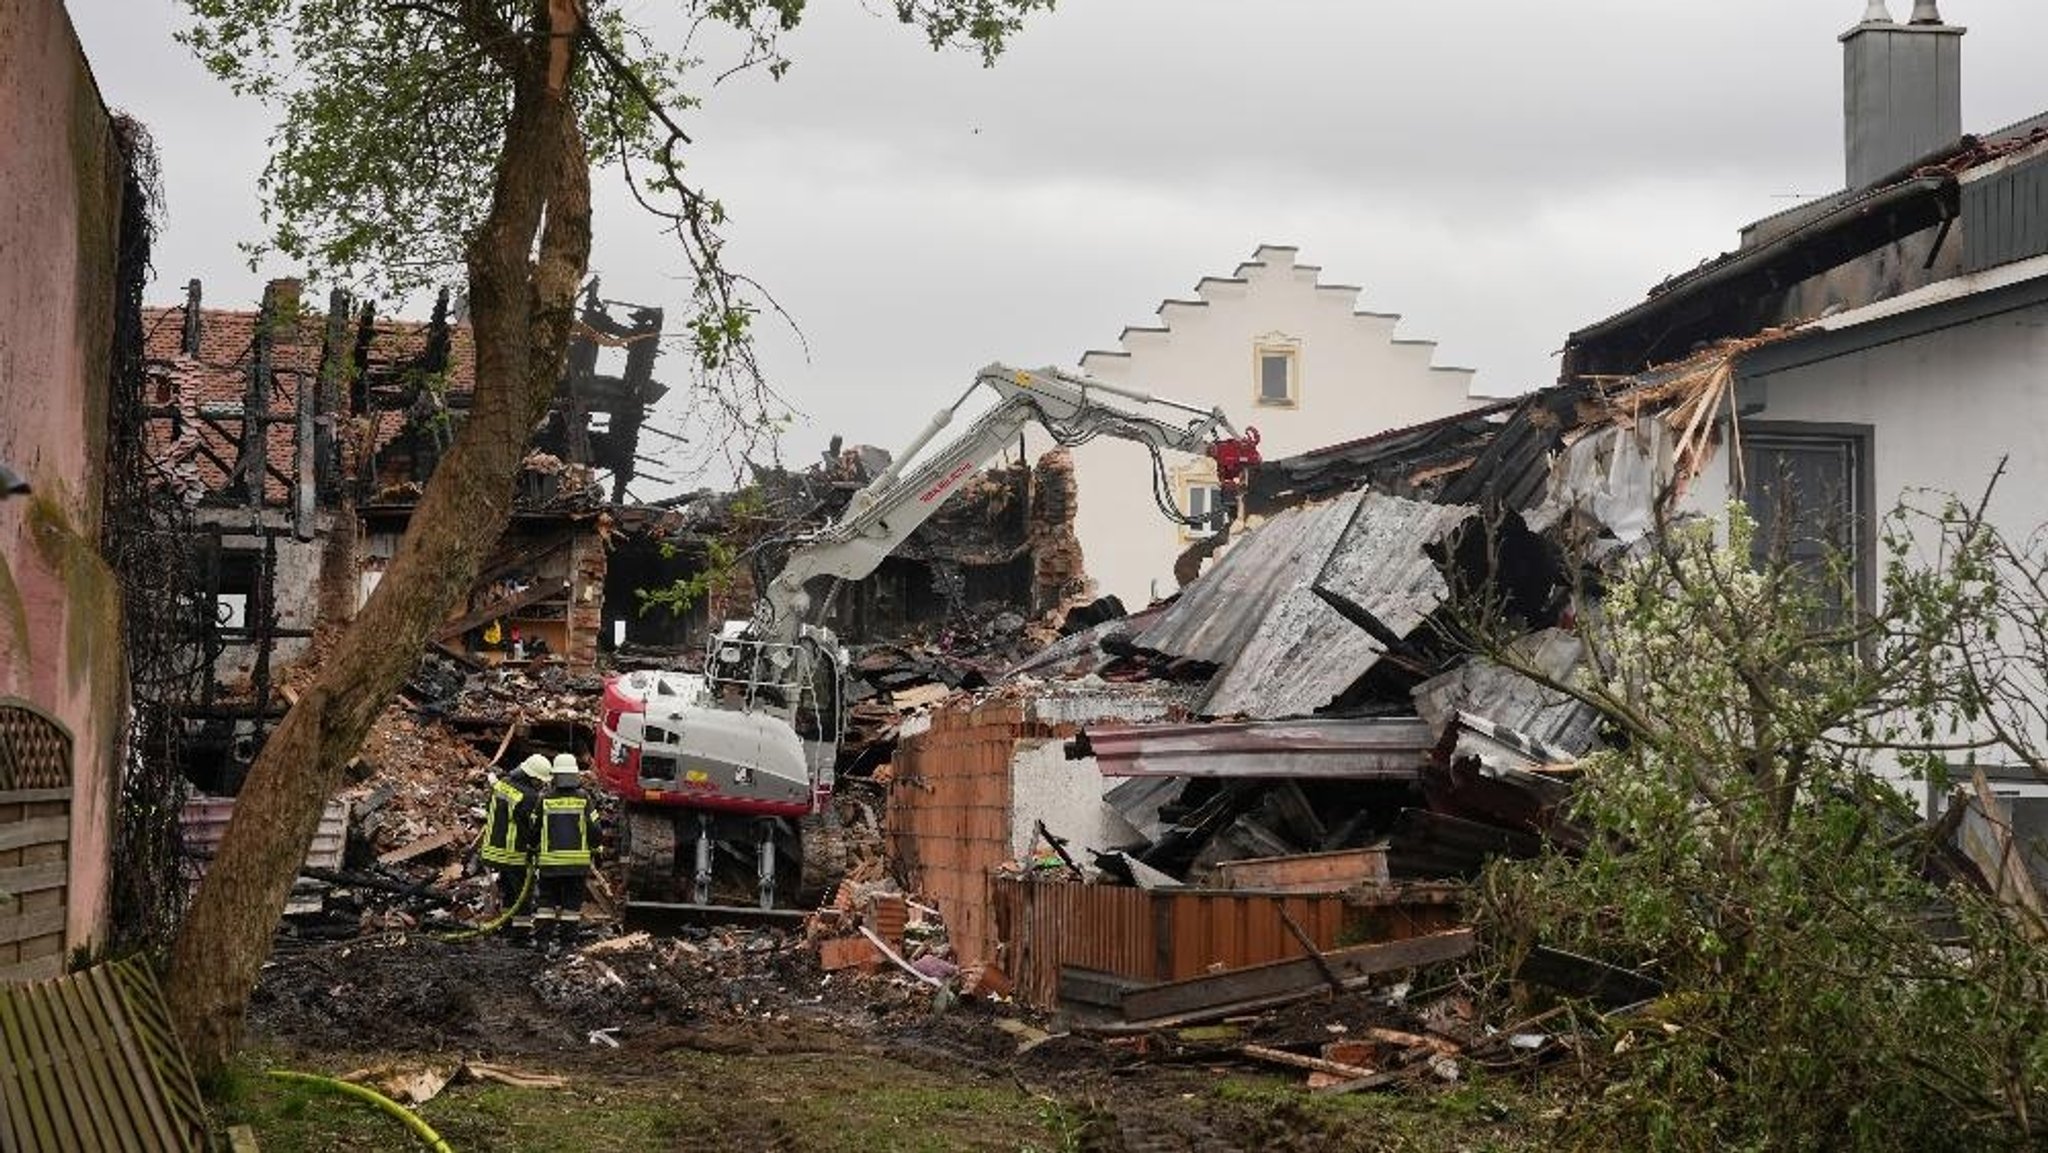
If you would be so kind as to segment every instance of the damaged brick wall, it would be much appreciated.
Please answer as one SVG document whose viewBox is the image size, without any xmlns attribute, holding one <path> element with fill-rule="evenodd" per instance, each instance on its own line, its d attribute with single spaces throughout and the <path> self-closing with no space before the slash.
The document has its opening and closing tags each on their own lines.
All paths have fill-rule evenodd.
<svg viewBox="0 0 2048 1153">
<path fill-rule="evenodd" d="M 1051 611 L 1065 602 L 1085 595 L 1090 589 L 1081 544 L 1074 526 L 1079 494 L 1071 451 L 1060 447 L 1041 456 L 1034 470 L 1026 544 L 1033 557 L 1032 615 Z"/>
<path fill-rule="evenodd" d="M 571 546 L 571 597 L 567 615 L 569 645 L 566 656 L 571 668 L 593 668 L 597 658 L 600 636 L 604 626 L 603 595 L 606 583 L 608 563 L 606 542 L 600 533 L 578 534 Z"/>
<path fill-rule="evenodd" d="M 1000 960 L 988 882 L 993 871 L 1012 856 L 1010 841 L 1012 761 L 1020 738 L 1056 736 L 1050 726 L 1028 723 L 1023 704 L 1010 702 L 937 711 L 928 730 L 906 739 L 898 748 L 888 806 L 887 837 L 890 857 L 900 881 L 909 890 L 932 898 L 940 909 L 959 962 L 963 967 Z"/>
</svg>

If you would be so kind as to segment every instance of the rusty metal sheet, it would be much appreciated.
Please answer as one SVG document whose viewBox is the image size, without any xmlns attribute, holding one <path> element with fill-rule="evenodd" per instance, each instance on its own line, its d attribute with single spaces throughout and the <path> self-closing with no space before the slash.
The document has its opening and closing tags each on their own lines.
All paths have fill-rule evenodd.
<svg viewBox="0 0 2048 1153">
<path fill-rule="evenodd" d="M 1306 716 L 1329 704 L 1372 668 L 1387 649 L 1387 638 L 1404 638 L 1441 604 L 1448 591 L 1424 547 L 1441 540 L 1474 512 L 1467 506 L 1428 504 L 1361 490 L 1327 503 L 1286 510 L 1234 544 L 1213 569 L 1182 591 L 1181 598 L 1135 640 L 1142 647 L 1220 666 L 1198 710 L 1207 715 L 1269 719 Z M 1331 604 L 1333 598 L 1375 625 L 1363 628 Z"/>
<path fill-rule="evenodd" d="M 1160 982 L 1189 980 L 1219 967 L 1232 969 L 1294 959 L 1304 955 L 1281 913 L 1297 922 L 1321 952 L 1346 944 L 1394 941 L 1441 931 L 1459 924 L 1459 890 L 1448 886 L 1392 886 L 1387 891 L 1355 890 L 1345 894 L 1272 894 L 1193 889 L 1167 891 L 998 877 L 989 882 L 988 897 L 994 908 L 994 930 L 1002 942 L 1003 963 L 1021 1001 L 1045 1009 L 1058 1008 L 1061 971 L 1090 970 L 1101 980 Z"/>
<path fill-rule="evenodd" d="M 1200 724 L 1162 724 L 1131 726 L 1089 726 L 1085 731 L 1085 740 L 1104 776 L 1164 776 L 1251 778 L 1414 779 L 1436 740 L 1429 726 L 1418 718 L 1359 718 Z"/>
<path fill-rule="evenodd" d="M 1145 890 L 1115 886 L 995 878 L 989 892 L 995 907 L 995 926 L 1004 946 L 1004 966 L 1021 1000 L 1043 1008 L 1056 1007 L 1061 967 L 1079 968 L 1150 983 L 1195 977 L 1216 964 L 1231 968 L 1300 956 L 1302 948 L 1285 926 L 1282 910 L 1297 922 L 1321 950 L 1335 947 L 1347 910 L 1341 896 L 1321 894 L 1283 896 L 1204 890 Z"/>
<path fill-rule="evenodd" d="M 208 1146 L 205 1116 L 190 1070 L 171 1036 L 168 1016 L 154 981 L 140 963 L 124 962 L 45 981 L 0 988 L 0 1148 L 21 1153 L 63 1153 L 86 1149 L 139 1153 L 199 1150 Z"/>
</svg>

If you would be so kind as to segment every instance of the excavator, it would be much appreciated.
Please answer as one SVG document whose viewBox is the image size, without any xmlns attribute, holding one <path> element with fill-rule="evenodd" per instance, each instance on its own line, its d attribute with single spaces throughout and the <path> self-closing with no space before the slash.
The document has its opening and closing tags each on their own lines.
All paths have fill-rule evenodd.
<svg viewBox="0 0 2048 1153">
<path fill-rule="evenodd" d="M 1237 432 L 1220 409 L 1203 409 L 1050 367 L 1027 371 L 991 363 L 855 496 L 835 523 L 796 541 L 781 572 L 767 583 L 750 619 L 727 621 L 709 641 L 702 672 L 643 670 L 611 677 L 606 682 L 596 743 L 595 776 L 622 803 L 619 839 L 629 914 L 801 916 L 844 871 L 845 852 L 832 802 L 839 742 L 846 713 L 844 683 L 848 656 L 831 630 L 808 621 L 814 580 L 858 581 L 873 571 L 975 471 L 1035 422 L 1063 447 L 1106 436 L 1138 442 L 1152 454 L 1155 503 L 1169 520 L 1199 528 L 1226 528 L 1259 455 L 1256 428 Z M 1163 454 L 1170 452 L 1212 459 L 1223 498 L 1212 516 L 1190 516 L 1177 507 Z M 933 443 L 983 388 L 997 399 L 949 442 Z M 736 873 L 741 896 L 731 900 Z"/>
</svg>

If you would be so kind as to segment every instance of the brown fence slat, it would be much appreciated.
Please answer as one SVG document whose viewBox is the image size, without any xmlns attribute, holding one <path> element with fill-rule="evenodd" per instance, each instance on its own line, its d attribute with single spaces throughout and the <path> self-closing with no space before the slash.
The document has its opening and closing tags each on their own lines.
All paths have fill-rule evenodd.
<svg viewBox="0 0 2048 1153">
<path fill-rule="evenodd" d="M 23 821 L 0 824 L 0 851 L 35 845 L 66 842 L 70 823 L 68 817 L 43 817 Z"/>
<path fill-rule="evenodd" d="M 64 787 L 0 790 L 0 806 L 38 804 L 70 801 L 72 794 L 72 788 Z"/>
<path fill-rule="evenodd" d="M 45 1149 L 55 1153 L 58 1147 L 43 1101 L 43 1071 L 38 1065 L 38 1050 L 30 1045 L 18 1007 L 11 997 L 0 995 L 0 1059 L 0 1090 L 9 1109 L 1 1119 L 18 1118 L 4 1126 L 4 1138 L 11 1153 L 39 1153 Z"/>
<path fill-rule="evenodd" d="M 121 1097 L 114 1085 L 115 1078 L 108 1068 L 107 1043 L 96 1015 L 87 1004 L 77 981 L 57 981 L 49 984 L 53 1006 L 60 1013 L 59 1022 L 72 1038 L 73 1064 L 81 1090 L 90 1100 L 88 1116 L 98 1130 L 100 1145 L 109 1150 L 139 1150 L 132 1137 L 132 1126 L 116 1122 L 127 1115 Z"/>
<path fill-rule="evenodd" d="M 123 1130 L 123 1149 L 164 1149 L 166 1141 L 176 1141 L 172 1131 L 158 1123 L 152 1114 L 150 1094 L 132 1078 L 122 1074 L 129 1063 L 129 1053 L 123 1047 L 119 1022 L 100 993 L 92 974 L 72 983 L 80 1014 L 106 1022 L 106 1029 L 98 1041 L 98 1051 L 111 1086 L 109 1099 L 127 1120 Z"/>
<path fill-rule="evenodd" d="M 207 1133 L 207 1116 L 189 1065 L 175 1037 L 165 1003 L 152 971 L 138 960 L 115 966 L 110 979 L 118 991 L 126 1012 L 122 1020 L 136 1024 L 136 1035 L 155 1075 L 154 1088 L 171 1116 L 173 1127 L 182 1135 Z"/>
<path fill-rule="evenodd" d="M 96 1146 L 113 1152 L 134 1148 L 122 1137 L 129 1127 L 118 1122 L 125 1116 L 105 1070 L 105 1042 L 98 1028 L 100 1020 L 81 1003 L 77 981 L 61 980 L 46 983 L 47 1002 L 58 1036 L 64 1039 L 68 1054 L 71 1079 L 86 1101 L 85 1113 L 76 1121 L 81 1133 L 93 1132 Z"/>
<path fill-rule="evenodd" d="M 64 1036 L 50 1017 L 47 992 L 52 983 L 45 982 L 25 987 L 19 999 L 28 1031 L 41 1050 L 43 1067 L 49 1080 L 54 1081 L 54 1090 L 45 1102 L 50 1109 L 53 1130 L 63 1149 L 85 1149 L 91 1133 L 81 1115 L 88 1111 L 78 1091 Z"/>
<path fill-rule="evenodd" d="M 175 1048 L 157 1053 L 131 1019 L 138 1005 L 148 1005 L 142 1016 L 161 1017 L 164 1011 L 151 983 L 123 981 L 115 974 L 125 966 L 106 966 L 29 985 L 0 987 L 0 1153 L 68 1153 L 104 1150 L 113 1153 L 186 1153 L 204 1146 L 207 1134 L 190 1072 Z M 167 1102 L 166 1081 L 184 1099 Z"/>
<path fill-rule="evenodd" d="M 98 967 L 86 973 L 88 985 L 112 1026 L 112 1036 L 128 1068 L 150 1075 L 147 1080 L 135 1079 L 134 1084 L 143 1102 L 143 1110 L 132 1114 L 139 1123 L 146 1121 L 160 1143 L 159 1148 L 181 1149 L 186 1146 L 159 1090 L 160 1083 L 149 1053 L 136 1037 L 127 1012 L 129 1003 L 114 972 L 107 967 Z"/>
<path fill-rule="evenodd" d="M 103 968 L 84 973 L 78 984 L 80 1002 L 87 1010 L 113 1023 L 107 1035 L 106 1053 L 123 1114 L 130 1119 L 130 1140 L 140 1149 L 178 1147 L 180 1139 L 158 1109 L 152 1108 L 155 1098 L 131 1077 L 121 1075 L 121 1068 L 132 1064 L 130 1048 L 123 1043 L 124 1031 L 120 1025 L 119 1002 L 104 988 L 106 977 Z M 152 1147 L 146 1140 L 153 1140 L 158 1143 Z"/>
<path fill-rule="evenodd" d="M 0 965 L 0 986 L 50 979 L 62 976 L 64 971 L 64 956 L 58 951 L 47 955 L 7 965 Z"/>
<path fill-rule="evenodd" d="M 0 894 L 20 895 L 64 886 L 68 877 L 68 862 L 62 859 L 29 865 L 0 868 Z"/>
<path fill-rule="evenodd" d="M 63 931 L 66 919 L 66 910 L 62 905 L 52 909 L 11 916 L 0 915 L 0 944 L 29 940 L 38 937 Z"/>
</svg>

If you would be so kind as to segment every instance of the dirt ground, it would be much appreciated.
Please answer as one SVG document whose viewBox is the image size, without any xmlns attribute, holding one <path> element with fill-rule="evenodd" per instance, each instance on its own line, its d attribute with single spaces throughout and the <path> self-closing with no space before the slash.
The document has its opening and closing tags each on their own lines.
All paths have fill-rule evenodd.
<svg viewBox="0 0 2048 1153">
<path fill-rule="evenodd" d="M 338 1074 L 365 1067 L 455 1064 L 478 1059 L 568 1079 L 562 1090 L 454 1085 L 420 1110 L 459 1149 L 746 1149 L 1229 1150 L 1540 1149 L 1543 1112 L 1525 1089 L 1504 1080 L 1439 1084 L 1393 1093 L 1310 1095 L 1297 1074 L 1257 1067 L 1236 1052 L 1243 1043 L 1306 1047 L 1375 1025 L 1415 1028 L 1414 1018 L 1368 996 L 1318 1001 L 1251 1021 L 1136 1039 L 1085 1035 L 1005 1001 L 939 995 L 896 975 L 825 975 L 796 934 L 766 930 L 691 931 L 549 957 L 496 936 L 453 944 L 418 934 L 309 945 L 282 943 L 251 1004 L 249 1060 L 225 1118 L 252 1124 L 265 1151 L 403 1148 L 400 1128 L 356 1104 L 285 1088 L 258 1075 L 270 1066 Z"/>
</svg>

